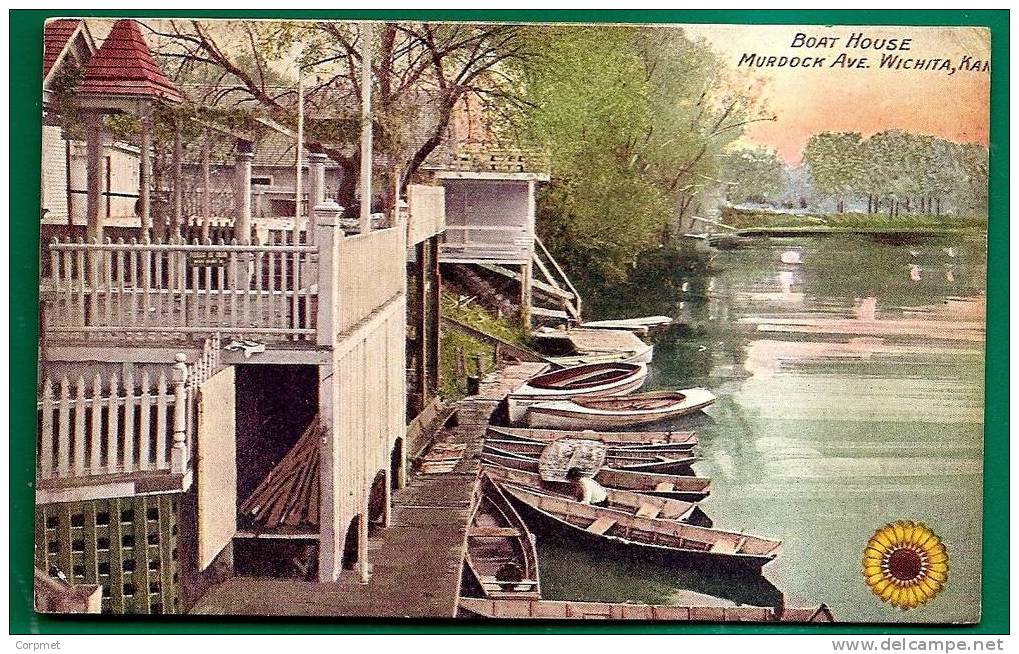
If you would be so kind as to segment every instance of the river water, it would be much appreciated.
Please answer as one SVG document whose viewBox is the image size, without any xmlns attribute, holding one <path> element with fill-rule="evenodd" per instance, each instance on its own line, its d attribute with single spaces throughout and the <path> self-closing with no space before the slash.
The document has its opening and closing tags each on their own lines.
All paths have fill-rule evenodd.
<svg viewBox="0 0 1019 654">
<path fill-rule="evenodd" d="M 971 622 L 979 617 L 983 418 L 983 347 L 986 240 L 941 237 L 894 244 L 857 236 L 759 239 L 737 250 L 688 249 L 681 258 L 636 271 L 637 288 L 621 288 L 595 304 L 598 317 L 621 317 L 664 313 L 678 317 L 677 324 L 652 337 L 657 349 L 646 389 L 706 386 L 719 397 L 707 415 L 674 424 L 698 431 L 700 444 L 695 473 L 713 478 L 711 495 L 701 505 L 717 526 L 783 539 L 783 554 L 764 568 L 762 577 L 725 577 L 701 571 L 658 566 L 637 560 L 613 560 L 538 536 L 543 592 L 547 598 L 664 603 L 725 603 L 811 605 L 826 602 L 840 621 Z M 864 584 L 860 564 L 865 543 L 876 529 L 897 518 L 923 521 L 944 539 L 950 554 L 950 574 L 945 590 L 928 604 L 905 614 L 879 601 Z"/>
</svg>

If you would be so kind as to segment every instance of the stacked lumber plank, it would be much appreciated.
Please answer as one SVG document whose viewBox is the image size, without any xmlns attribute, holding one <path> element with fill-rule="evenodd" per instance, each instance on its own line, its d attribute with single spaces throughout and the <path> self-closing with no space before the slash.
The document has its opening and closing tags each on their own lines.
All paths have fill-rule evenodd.
<svg viewBox="0 0 1019 654">
<path fill-rule="evenodd" d="M 317 417 L 311 423 L 289 452 L 281 460 L 241 506 L 241 513 L 250 519 L 256 527 L 270 529 L 285 527 L 318 527 L 320 490 L 319 469 L 319 445 L 320 429 Z"/>
<path fill-rule="evenodd" d="M 420 461 L 419 467 L 422 474 L 439 474 L 451 472 L 464 456 L 466 444 L 440 443 L 433 445 Z"/>
</svg>

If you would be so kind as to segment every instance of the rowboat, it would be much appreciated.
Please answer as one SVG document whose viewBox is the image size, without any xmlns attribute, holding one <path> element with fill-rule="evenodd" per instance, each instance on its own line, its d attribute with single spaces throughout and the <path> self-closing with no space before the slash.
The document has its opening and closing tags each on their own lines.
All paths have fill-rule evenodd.
<svg viewBox="0 0 1019 654">
<path fill-rule="evenodd" d="M 561 366 L 572 366 L 589 363 L 625 362 L 630 363 L 650 363 L 653 357 L 654 346 L 644 342 L 630 331 L 605 329 L 588 329 L 581 327 L 566 329 L 539 328 L 532 332 L 533 339 L 548 356 L 549 360 Z"/>
<path fill-rule="evenodd" d="M 567 399 L 625 394 L 640 387 L 644 382 L 648 372 L 646 364 L 642 363 L 595 363 L 574 366 L 541 374 L 532 378 L 509 394 L 507 398 L 510 422 L 516 422 L 522 419 L 527 407 L 537 402 Z"/>
<path fill-rule="evenodd" d="M 688 452 L 678 456 L 668 457 L 653 453 L 632 452 L 622 453 L 611 453 L 606 451 L 604 464 L 617 469 L 639 472 L 651 472 L 670 473 L 687 471 L 697 458 Z M 540 451 L 536 454 L 530 454 L 523 451 L 518 446 L 527 447 L 527 444 L 510 441 L 486 441 L 483 446 L 483 451 L 498 455 L 523 458 L 537 461 L 540 456 Z M 508 445 L 513 449 L 504 449 Z"/>
<path fill-rule="evenodd" d="M 527 619 L 548 619 L 553 620 L 574 619 L 664 621 L 834 623 L 835 619 L 830 609 L 824 604 L 814 607 L 779 607 L 738 605 L 732 606 L 662 605 L 640 604 L 628 602 L 592 602 L 567 600 L 511 599 L 489 599 L 461 597 L 458 601 L 458 618 Z"/>
<path fill-rule="evenodd" d="M 585 430 L 580 431 L 557 429 L 540 429 L 494 426 L 489 426 L 487 432 L 489 436 L 499 439 L 515 439 L 528 442 L 549 443 L 564 438 L 596 440 L 611 446 L 619 446 L 624 447 L 633 446 L 670 445 L 694 447 L 697 443 L 697 437 L 693 431 L 634 431 L 626 432 Z"/>
<path fill-rule="evenodd" d="M 596 428 L 610 428 L 655 423 L 698 412 L 715 402 L 715 396 L 708 390 L 701 388 L 693 388 L 677 391 L 661 391 L 618 397 L 575 398 L 571 400 L 540 402 L 528 407 L 524 420 L 529 427 L 560 428 L 575 428 L 580 425 Z"/>
<path fill-rule="evenodd" d="M 736 572 L 759 572 L 763 566 L 776 558 L 781 548 L 781 541 L 752 535 L 698 526 L 676 521 L 637 516 L 544 493 L 504 482 L 501 486 L 507 496 L 520 508 L 522 517 L 539 532 L 554 533 L 612 557 L 613 551 L 643 560 L 654 559 L 664 563 L 676 563 Z"/>
<path fill-rule="evenodd" d="M 528 453 L 539 452 L 550 444 L 563 441 L 590 442 L 601 444 L 606 448 L 607 453 L 624 455 L 630 453 L 655 454 L 664 456 L 683 455 L 689 454 L 696 446 L 697 440 L 693 433 L 685 442 L 644 444 L 612 444 L 605 441 L 590 437 L 597 432 L 568 431 L 557 432 L 563 437 L 548 441 L 541 441 L 529 439 L 525 437 L 503 432 L 498 428 L 489 428 L 486 432 L 486 440 L 496 443 L 501 443 L 498 447 L 516 452 Z"/>
<path fill-rule="evenodd" d="M 465 570 L 484 596 L 490 598 L 525 597 L 540 598 L 540 587 L 537 556 L 534 545 L 534 538 L 519 515 L 498 486 L 484 473 L 481 477 L 481 497 L 468 528 Z"/>
<path fill-rule="evenodd" d="M 592 473 L 592 477 L 604 487 L 631 491 L 661 497 L 690 501 L 701 501 L 710 494 L 710 479 L 705 477 L 627 471 L 608 467 L 602 467 Z M 536 459 L 510 455 L 500 455 L 483 451 L 480 456 L 483 462 L 523 471 L 538 473 L 540 468 Z"/>
<path fill-rule="evenodd" d="M 673 322 L 672 318 L 665 316 L 650 316 L 646 317 L 623 319 L 600 320 L 587 322 L 582 323 L 581 327 L 585 328 L 606 329 L 617 329 L 630 331 L 640 335 L 646 335 L 651 328 L 656 327 L 667 326 Z"/>
<path fill-rule="evenodd" d="M 606 496 L 603 502 L 596 505 L 616 510 L 630 515 L 668 520 L 675 520 L 706 527 L 712 527 L 712 521 L 699 507 L 696 503 L 641 494 L 628 491 L 609 488 L 602 488 Z M 573 500 L 582 499 L 583 491 L 574 483 L 548 482 L 543 480 L 539 474 L 495 465 L 483 465 L 486 475 L 497 484 L 508 483 L 525 487 L 546 494 L 559 496 Z"/>
<path fill-rule="evenodd" d="M 598 441 L 591 441 L 584 439 L 561 439 L 552 443 L 539 443 L 510 439 L 486 438 L 486 442 L 498 449 L 528 456 L 538 456 L 545 448 L 557 443 L 569 442 L 574 443 L 594 443 L 605 448 L 606 456 L 629 457 L 650 460 L 658 460 L 664 458 L 686 458 L 692 455 L 692 447 L 668 445 L 642 446 L 607 446 Z"/>
<path fill-rule="evenodd" d="M 615 353 L 587 352 L 558 356 L 552 356 L 546 357 L 549 361 L 559 366 L 567 367 L 593 363 L 642 363 L 646 364 L 652 362 L 655 346 L 646 344 L 635 351 Z"/>
</svg>

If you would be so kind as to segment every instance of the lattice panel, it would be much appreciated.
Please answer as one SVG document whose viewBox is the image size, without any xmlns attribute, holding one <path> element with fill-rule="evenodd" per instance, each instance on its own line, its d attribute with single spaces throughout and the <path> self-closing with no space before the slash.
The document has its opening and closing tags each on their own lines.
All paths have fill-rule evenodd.
<svg viewBox="0 0 1019 654">
<path fill-rule="evenodd" d="M 36 565 L 55 577 L 62 573 L 71 584 L 98 584 L 102 586 L 102 613 L 134 613 L 149 614 L 176 613 L 179 608 L 178 520 L 179 512 L 179 495 L 165 495 L 93 500 L 43 505 L 36 508 Z"/>
</svg>

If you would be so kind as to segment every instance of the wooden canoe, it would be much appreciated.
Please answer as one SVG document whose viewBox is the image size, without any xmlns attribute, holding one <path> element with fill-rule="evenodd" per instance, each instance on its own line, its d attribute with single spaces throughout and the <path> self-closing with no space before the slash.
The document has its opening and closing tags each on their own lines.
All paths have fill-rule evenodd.
<svg viewBox="0 0 1019 654">
<path fill-rule="evenodd" d="M 701 501 L 710 494 L 710 479 L 705 477 L 654 473 L 649 473 L 620 470 L 610 467 L 602 467 L 593 474 L 593 478 L 605 487 L 631 491 L 661 497 L 690 501 Z M 538 473 L 539 469 L 538 460 L 512 455 L 500 455 L 483 451 L 480 456 L 483 462 L 523 471 Z"/>
<path fill-rule="evenodd" d="M 559 428 L 574 429 L 579 426 L 595 428 L 615 428 L 655 423 L 695 413 L 715 402 L 715 396 L 709 391 L 701 387 L 677 391 L 665 391 L 615 397 L 583 398 L 535 403 L 528 408 L 523 421 L 530 427 Z"/>
<path fill-rule="evenodd" d="M 651 558 L 666 563 L 701 566 L 735 572 L 759 572 L 763 566 L 776 558 L 781 548 L 781 541 L 747 534 L 697 526 L 677 521 L 640 517 L 547 494 L 504 482 L 502 489 L 518 506 L 525 521 L 537 531 L 554 532 L 563 537 L 611 556 L 613 550 L 644 559 Z"/>
<path fill-rule="evenodd" d="M 770 607 L 741 605 L 731 606 L 693 606 L 640 604 L 628 602 L 591 602 L 567 600 L 513 599 L 486 599 L 465 597 L 459 599 L 457 617 L 505 619 L 586 619 L 662 621 L 739 622 L 835 623 L 835 618 L 825 603 L 815 607 Z"/>
<path fill-rule="evenodd" d="M 628 393 L 640 387 L 644 382 L 648 373 L 646 363 L 595 363 L 573 366 L 537 375 L 507 395 L 510 422 L 517 422 L 522 420 L 527 407 L 537 402 L 570 399 L 581 397 L 599 397 Z"/>
<path fill-rule="evenodd" d="M 712 521 L 695 502 L 675 500 L 605 487 L 606 499 L 604 503 L 598 505 L 620 511 L 629 515 L 679 521 L 706 527 L 712 527 Z M 485 463 L 483 468 L 486 475 L 497 484 L 510 483 L 551 495 L 556 495 L 577 501 L 582 494 L 575 484 L 543 481 L 539 474 Z"/>
<path fill-rule="evenodd" d="M 534 538 L 524 522 L 498 486 L 484 473 L 480 480 L 482 494 L 467 530 L 467 548 L 465 560 L 465 572 L 469 573 L 483 596 L 490 598 L 527 597 L 540 598 L 540 584 L 537 557 L 534 544 Z"/>
<path fill-rule="evenodd" d="M 585 438 L 585 432 L 559 432 L 567 435 L 562 438 L 547 442 L 535 441 L 518 438 L 510 434 L 503 434 L 496 430 L 490 429 L 486 432 L 486 442 L 490 442 L 498 448 L 528 455 L 540 454 L 543 449 L 555 443 L 568 442 L 598 443 L 606 448 L 606 454 L 624 456 L 632 454 L 681 458 L 689 456 L 694 449 L 696 442 L 695 438 L 691 439 L 692 442 L 643 445 L 619 445 L 609 444 L 599 440 Z"/>
<path fill-rule="evenodd" d="M 616 453 L 606 452 L 604 464 L 617 469 L 639 472 L 672 473 L 680 473 L 688 471 L 698 459 L 688 452 L 673 456 L 664 456 L 656 453 L 634 452 Z M 498 455 L 524 458 L 538 461 L 542 450 L 535 453 L 529 453 L 525 450 L 529 444 L 512 441 L 493 441 L 485 440 L 482 451 Z"/>
<path fill-rule="evenodd" d="M 636 431 L 623 432 L 583 430 L 541 429 L 495 426 L 488 426 L 487 431 L 489 436 L 498 439 L 514 439 L 530 442 L 550 443 L 564 438 L 596 440 L 611 446 L 628 447 L 637 446 L 646 447 L 656 445 L 686 446 L 690 450 L 697 444 L 696 434 L 691 431 Z"/>
</svg>

